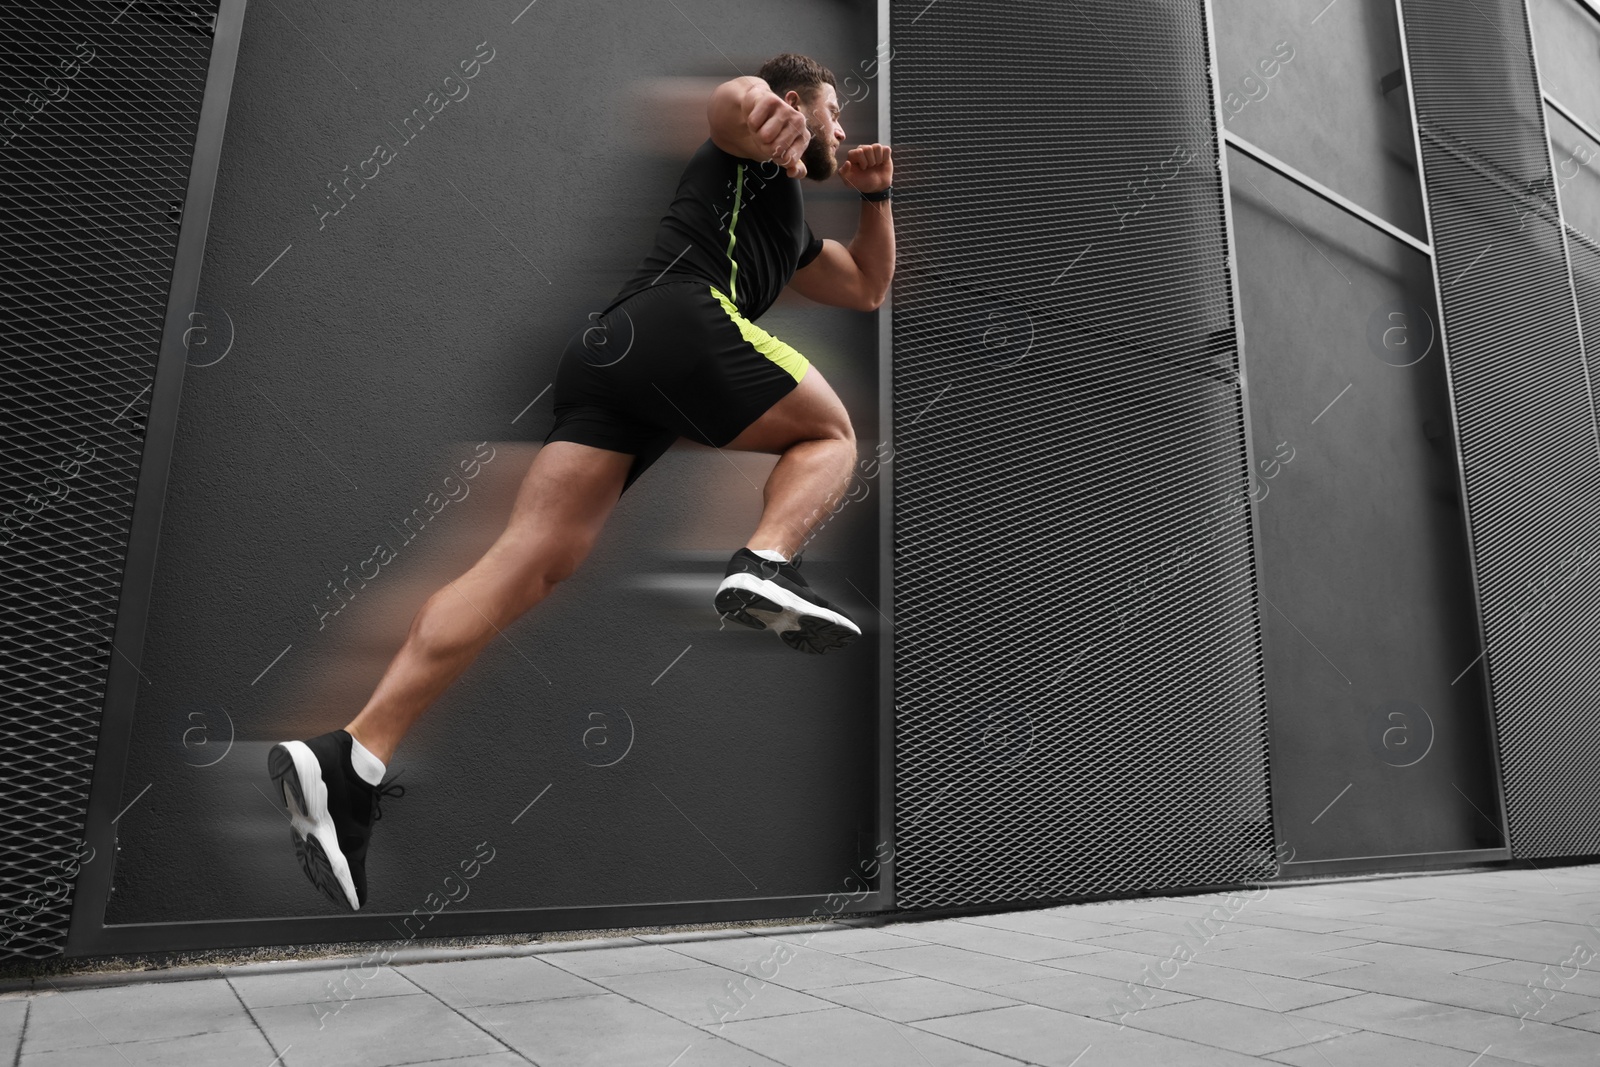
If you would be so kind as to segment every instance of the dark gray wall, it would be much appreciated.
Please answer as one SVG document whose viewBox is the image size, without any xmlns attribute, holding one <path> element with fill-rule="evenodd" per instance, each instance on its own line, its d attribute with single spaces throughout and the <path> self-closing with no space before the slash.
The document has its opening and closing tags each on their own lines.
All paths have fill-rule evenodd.
<svg viewBox="0 0 1600 1067">
<path fill-rule="evenodd" d="M 1229 160 L 1252 433 L 1276 832 L 1304 863 L 1461 851 L 1503 846 L 1481 668 L 1471 576 L 1431 263 L 1426 256 L 1233 150 Z M 1216 0 L 1221 87 L 1247 100 L 1228 120 L 1231 130 L 1402 230 L 1426 240 L 1405 84 L 1385 77 L 1402 66 L 1393 0 L 1352 0 L 1310 13 L 1258 0 Z M 1287 53 L 1294 57 L 1262 69 L 1259 62 Z"/>
<path fill-rule="evenodd" d="M 1218 31 L 1218 74 L 1227 128 L 1413 235 L 1425 238 L 1422 205 L 1416 179 L 1413 147 L 1403 82 L 1384 80 L 1402 67 L 1393 0 L 1342 0 L 1323 11 L 1262 0 L 1212 0 Z"/>
<path fill-rule="evenodd" d="M 285 0 L 251 6 L 245 25 L 161 538 L 108 923 L 329 914 L 296 865 L 263 765 L 270 744 L 342 726 L 364 701 L 426 595 L 467 568 L 501 529 L 518 482 L 551 421 L 550 383 L 562 343 L 608 300 L 642 256 L 687 155 L 703 137 L 703 101 L 712 86 L 785 49 L 811 53 L 843 75 L 874 55 L 874 8 L 825 0 L 754 8 L 732 2 L 426 5 L 339 8 Z M 767 634 L 720 626 L 709 601 L 728 554 L 745 540 L 759 513 L 759 488 L 774 458 L 675 449 L 628 492 L 585 570 L 503 634 L 422 721 L 391 763 L 408 795 L 385 803 L 369 862 L 372 912 L 409 912 L 482 840 L 498 854 L 473 887 L 476 908 L 523 908 L 828 893 L 876 842 L 878 618 L 865 598 L 878 588 L 877 497 L 848 506 L 806 553 L 811 581 L 862 619 L 867 638 L 839 655 L 801 657 Z M 865 455 L 877 438 L 878 368 L 875 317 L 784 298 L 760 323 L 807 354 L 850 408 Z M 848 240 L 858 208 L 837 182 L 807 189 L 809 217 L 818 234 Z M 380 542 L 397 555 L 335 616 L 328 583 L 359 569 Z M 395 154 L 339 211 L 326 183 L 358 171 L 380 141 Z M 399 527 L 431 494 L 461 493 L 407 542 Z M 432 93 L 456 95 L 405 144 L 398 127 Z M 846 108 L 850 142 L 873 139 L 871 103 Z M 469 81 L 457 65 L 493 53 Z"/>
</svg>

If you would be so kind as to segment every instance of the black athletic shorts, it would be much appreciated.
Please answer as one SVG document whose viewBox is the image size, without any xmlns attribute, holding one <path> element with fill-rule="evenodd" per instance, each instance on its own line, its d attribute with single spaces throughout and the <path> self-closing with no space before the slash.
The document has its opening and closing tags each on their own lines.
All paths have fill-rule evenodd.
<svg viewBox="0 0 1600 1067">
<path fill-rule="evenodd" d="M 562 354 L 553 388 L 555 423 L 544 442 L 570 441 L 635 455 L 624 491 L 681 436 L 722 448 L 799 383 L 810 364 L 802 354 L 745 319 L 721 290 L 701 280 L 667 280 L 616 302 L 570 338 Z"/>
</svg>

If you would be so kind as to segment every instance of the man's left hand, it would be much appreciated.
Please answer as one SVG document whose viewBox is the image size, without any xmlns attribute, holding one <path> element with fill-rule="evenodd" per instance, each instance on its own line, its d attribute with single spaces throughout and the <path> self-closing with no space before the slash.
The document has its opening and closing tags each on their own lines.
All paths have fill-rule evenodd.
<svg viewBox="0 0 1600 1067">
<path fill-rule="evenodd" d="M 893 168 L 890 146 L 875 143 L 859 146 L 849 152 L 845 161 L 838 170 L 842 181 L 863 193 L 879 192 L 891 184 Z"/>
</svg>

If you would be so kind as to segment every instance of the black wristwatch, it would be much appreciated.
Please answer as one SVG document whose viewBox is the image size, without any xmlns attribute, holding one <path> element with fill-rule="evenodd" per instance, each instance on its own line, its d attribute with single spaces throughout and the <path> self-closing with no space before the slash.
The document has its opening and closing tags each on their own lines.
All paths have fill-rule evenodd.
<svg viewBox="0 0 1600 1067">
<path fill-rule="evenodd" d="M 861 199 L 866 201 L 875 202 L 880 202 L 892 199 L 892 184 L 875 193 L 861 193 Z"/>
</svg>

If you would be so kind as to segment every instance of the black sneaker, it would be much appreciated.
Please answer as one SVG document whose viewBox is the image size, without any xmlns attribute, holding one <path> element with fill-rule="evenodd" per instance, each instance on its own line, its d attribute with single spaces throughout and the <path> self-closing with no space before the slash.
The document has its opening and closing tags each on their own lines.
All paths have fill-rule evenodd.
<svg viewBox="0 0 1600 1067">
<path fill-rule="evenodd" d="M 403 796 L 405 787 L 391 784 L 393 777 L 374 787 L 355 772 L 351 759 L 353 737 L 342 728 L 304 741 L 288 741 L 273 745 L 268 754 L 268 769 L 288 810 L 295 853 L 308 879 L 335 904 L 357 911 L 366 901 L 365 859 L 373 821 L 380 817 L 379 796 Z"/>
<path fill-rule="evenodd" d="M 770 561 L 743 547 L 732 556 L 714 600 L 715 608 L 726 618 L 755 629 L 774 629 L 786 644 L 798 650 L 818 654 L 843 647 L 862 633 L 846 613 L 811 590 L 799 572 L 800 557 L 787 562 Z"/>
</svg>

